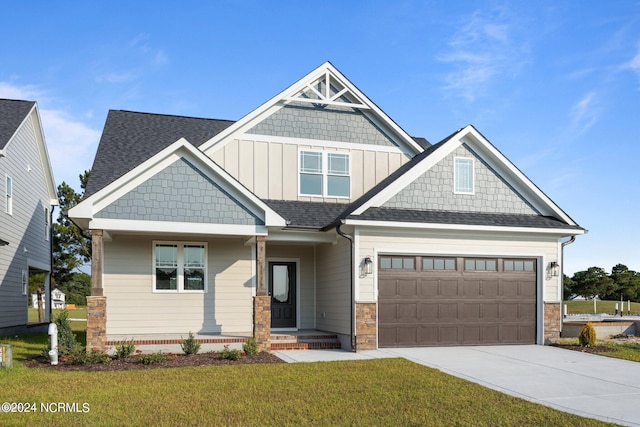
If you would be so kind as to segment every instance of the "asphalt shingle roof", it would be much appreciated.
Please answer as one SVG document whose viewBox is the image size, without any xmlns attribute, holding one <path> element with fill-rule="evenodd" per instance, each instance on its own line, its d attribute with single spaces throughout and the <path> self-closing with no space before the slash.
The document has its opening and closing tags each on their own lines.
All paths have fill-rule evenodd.
<svg viewBox="0 0 640 427">
<path fill-rule="evenodd" d="M 35 102 L 31 101 L 0 99 L 0 150 L 4 149 L 6 145 L 14 134 L 18 127 L 23 121 L 32 108 Z"/>
<path fill-rule="evenodd" d="M 352 215 L 347 218 L 352 219 L 375 221 L 406 222 L 413 223 L 448 224 L 512 227 L 537 228 L 547 228 L 581 230 L 581 227 L 570 225 L 553 217 L 536 215 L 512 214 L 486 213 L 452 211 L 418 210 L 374 207 L 368 209 L 360 215 Z"/>
<path fill-rule="evenodd" d="M 344 203 L 329 203 L 282 200 L 265 200 L 263 201 L 284 218 L 287 222 L 287 227 L 295 227 L 320 229 L 334 221 L 350 204 Z"/>
<path fill-rule="evenodd" d="M 108 114 L 85 193 L 85 198 L 98 191 L 176 141 L 182 137 L 197 147 L 234 123 L 233 121 L 146 113 L 118 110 L 110 110 Z"/>
</svg>

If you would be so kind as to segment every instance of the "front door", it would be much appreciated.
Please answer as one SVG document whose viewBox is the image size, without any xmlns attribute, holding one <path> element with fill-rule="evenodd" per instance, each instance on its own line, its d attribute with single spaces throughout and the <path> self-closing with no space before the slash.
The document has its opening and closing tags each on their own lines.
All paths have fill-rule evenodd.
<svg viewBox="0 0 640 427">
<path fill-rule="evenodd" d="M 271 328 L 296 328 L 296 262 L 291 262 L 269 261 L 269 295 L 271 295 Z"/>
</svg>

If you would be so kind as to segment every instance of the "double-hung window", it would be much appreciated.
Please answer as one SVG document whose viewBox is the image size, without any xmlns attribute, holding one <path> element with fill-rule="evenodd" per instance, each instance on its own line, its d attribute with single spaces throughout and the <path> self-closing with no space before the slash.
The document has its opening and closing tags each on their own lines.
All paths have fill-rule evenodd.
<svg viewBox="0 0 640 427">
<path fill-rule="evenodd" d="M 455 158 L 454 161 L 455 166 L 454 177 L 454 193 L 461 194 L 474 194 L 474 162 L 473 158 Z"/>
<path fill-rule="evenodd" d="M 299 191 L 300 195 L 310 196 L 331 197 L 342 197 L 346 198 L 350 197 L 350 158 L 349 154 L 345 153 L 314 151 L 300 151 L 299 186 Z"/>
<path fill-rule="evenodd" d="M 7 175 L 6 178 L 5 192 L 6 196 L 5 212 L 9 214 L 12 214 L 13 201 L 13 191 L 12 178 Z"/>
<path fill-rule="evenodd" d="M 206 270 L 207 248 L 205 243 L 199 243 L 154 242 L 154 291 L 159 292 L 206 292 Z"/>
<path fill-rule="evenodd" d="M 49 208 L 44 208 L 44 226 L 45 240 L 49 240 L 50 231 L 49 212 Z"/>
</svg>

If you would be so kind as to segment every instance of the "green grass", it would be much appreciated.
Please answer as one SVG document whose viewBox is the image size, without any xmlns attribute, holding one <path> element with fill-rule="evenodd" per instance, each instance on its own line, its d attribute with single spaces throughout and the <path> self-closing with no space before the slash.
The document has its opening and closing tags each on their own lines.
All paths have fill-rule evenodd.
<svg viewBox="0 0 640 427">
<path fill-rule="evenodd" d="M 230 425 L 437 425 L 519 425 L 596 426 L 604 423 L 565 413 L 503 394 L 403 359 L 380 359 L 359 361 L 270 365 L 254 365 L 161 369 L 121 372 L 58 372 L 47 369 L 26 368 L 18 361 L 13 369 L 0 370 L 0 402 L 36 402 L 37 413 L 0 413 L 0 425 Z M 46 340 L 42 336 L 13 338 L 15 360 L 38 354 Z M 88 403 L 87 413 L 66 412 L 46 413 L 41 410 L 41 404 L 50 402 L 77 403 L 80 410 Z"/>
<path fill-rule="evenodd" d="M 86 306 L 77 306 L 77 308 L 72 310 L 68 310 L 69 312 L 69 318 L 76 319 L 81 319 L 86 320 L 87 314 Z M 28 322 L 33 323 L 37 322 L 38 318 L 37 309 L 32 307 L 28 307 Z M 54 318 L 58 313 L 62 311 L 61 309 L 55 309 L 51 311 Z"/>
<path fill-rule="evenodd" d="M 593 300 L 587 301 L 563 301 L 567 306 L 568 314 L 594 314 L 593 305 Z M 597 313 L 615 314 L 615 304 L 620 305 L 620 301 L 597 301 L 596 304 Z M 636 315 L 640 315 L 640 303 L 631 302 L 631 314 Z M 627 315 L 627 301 L 624 301 L 624 314 Z"/>
<path fill-rule="evenodd" d="M 636 362 L 640 362 L 640 343 L 617 343 L 609 341 L 602 341 L 597 341 L 597 345 L 607 346 L 616 350 L 615 352 L 596 352 L 596 354 L 603 356 L 627 360 Z M 563 344 L 579 345 L 579 342 L 577 338 L 564 338 L 559 341 Z"/>
</svg>

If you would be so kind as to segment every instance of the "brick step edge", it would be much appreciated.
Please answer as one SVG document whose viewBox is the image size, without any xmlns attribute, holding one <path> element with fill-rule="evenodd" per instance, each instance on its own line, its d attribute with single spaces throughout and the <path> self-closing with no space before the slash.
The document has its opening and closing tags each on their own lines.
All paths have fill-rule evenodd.
<svg viewBox="0 0 640 427">
<path fill-rule="evenodd" d="M 301 342 L 295 343 L 285 343 L 271 342 L 271 350 L 300 350 L 323 349 L 340 349 L 341 347 L 340 342 L 315 342 L 305 343 Z"/>
</svg>

